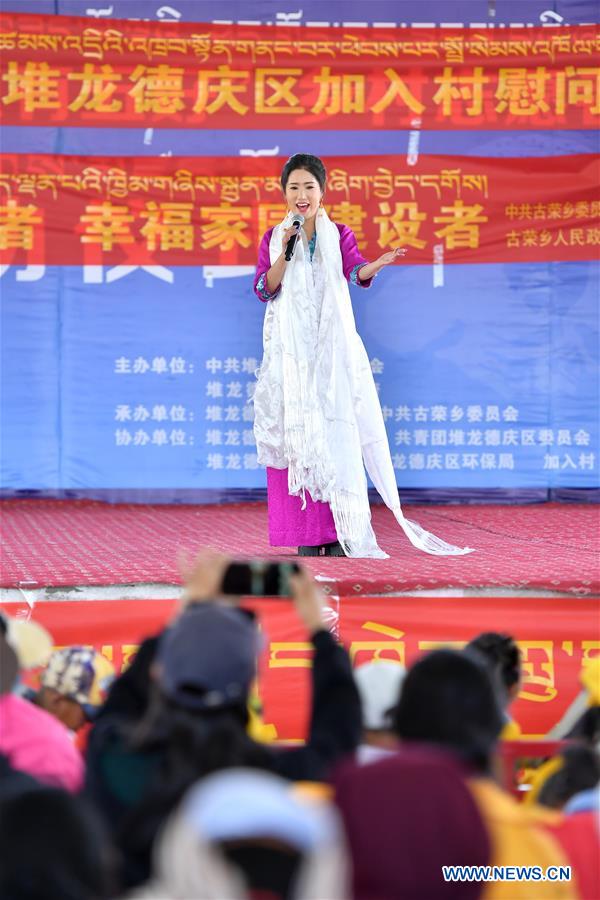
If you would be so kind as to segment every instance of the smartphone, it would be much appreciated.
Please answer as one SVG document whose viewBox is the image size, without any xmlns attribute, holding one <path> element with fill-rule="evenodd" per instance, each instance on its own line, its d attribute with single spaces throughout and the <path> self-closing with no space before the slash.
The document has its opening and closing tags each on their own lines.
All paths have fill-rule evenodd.
<svg viewBox="0 0 600 900">
<path fill-rule="evenodd" d="M 261 560 L 251 560 L 231 563 L 225 572 L 221 589 L 223 594 L 243 596 L 290 596 L 289 578 L 300 570 L 296 563 L 277 563 Z"/>
</svg>

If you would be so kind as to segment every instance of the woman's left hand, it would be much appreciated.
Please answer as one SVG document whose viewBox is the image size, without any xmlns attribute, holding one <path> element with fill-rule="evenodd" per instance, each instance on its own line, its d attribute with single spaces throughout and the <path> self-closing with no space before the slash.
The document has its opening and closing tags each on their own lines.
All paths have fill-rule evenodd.
<svg viewBox="0 0 600 900">
<path fill-rule="evenodd" d="M 407 255 L 407 248 L 397 248 L 393 250 L 386 252 L 376 260 L 377 264 L 382 267 L 393 263 Z"/>
</svg>

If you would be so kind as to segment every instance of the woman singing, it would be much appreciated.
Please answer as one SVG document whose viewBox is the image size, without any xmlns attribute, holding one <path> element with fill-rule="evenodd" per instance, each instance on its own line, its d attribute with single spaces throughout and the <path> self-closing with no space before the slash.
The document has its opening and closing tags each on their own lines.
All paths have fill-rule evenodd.
<svg viewBox="0 0 600 900">
<path fill-rule="evenodd" d="M 327 173 L 321 160 L 309 154 L 295 154 L 285 165 L 280 179 L 288 211 L 282 223 L 266 232 L 261 242 L 254 287 L 258 297 L 267 303 L 264 325 L 264 354 L 255 391 L 255 433 L 259 462 L 267 466 L 269 537 L 272 546 L 297 546 L 300 555 L 318 555 L 386 558 L 372 531 L 365 470 L 415 547 L 436 555 L 457 555 L 470 551 L 447 544 L 403 517 L 382 412 L 366 351 L 355 325 L 347 281 L 368 289 L 376 273 L 405 254 L 401 248 L 386 253 L 370 264 L 362 256 L 351 228 L 331 221 L 322 205 Z M 298 214 L 304 218 L 291 260 L 284 260 L 287 243 L 296 232 L 291 218 Z"/>
</svg>

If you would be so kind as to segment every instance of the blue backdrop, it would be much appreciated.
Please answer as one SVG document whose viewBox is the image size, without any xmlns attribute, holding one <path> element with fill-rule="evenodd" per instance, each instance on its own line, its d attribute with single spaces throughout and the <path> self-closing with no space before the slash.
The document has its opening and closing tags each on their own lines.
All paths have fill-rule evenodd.
<svg viewBox="0 0 600 900">
<path fill-rule="evenodd" d="M 2 270 L 2 485 L 9 490 L 90 490 L 117 488 L 253 488 L 265 486 L 265 474 L 256 464 L 250 399 L 254 372 L 261 355 L 262 306 L 253 295 L 250 271 L 214 268 L 9 268 Z M 353 290 L 354 312 L 378 382 L 399 485 L 409 488 L 514 488 L 593 487 L 598 485 L 598 262 L 545 264 L 405 266 L 383 271 L 370 291 Z M 196 132 L 162 129 L 22 128 L 2 129 L 3 151 L 116 155 L 234 155 L 256 153 L 285 156 L 300 150 L 325 155 L 408 153 L 408 132 Z M 2 7 L 19 11 L 138 17 L 205 21 L 339 22 L 322 14 L 322 4 L 304 3 L 301 11 L 283 3 L 152 3 L 5 2 Z M 484 156 L 539 156 L 598 152 L 596 132 L 467 132 L 419 134 L 418 152 Z M 457 2 L 452 5 L 452 23 L 467 25 L 588 23 L 598 17 L 595 1 Z M 447 22 L 446 3 L 420 2 L 416 21 L 413 3 L 343 3 L 343 22 L 414 24 Z"/>
</svg>

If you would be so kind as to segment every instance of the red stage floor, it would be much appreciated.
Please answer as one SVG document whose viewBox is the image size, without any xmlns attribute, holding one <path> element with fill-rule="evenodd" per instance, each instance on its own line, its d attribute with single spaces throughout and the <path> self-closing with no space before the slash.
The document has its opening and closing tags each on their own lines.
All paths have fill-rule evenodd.
<svg viewBox="0 0 600 900">
<path fill-rule="evenodd" d="M 530 506 L 407 506 L 407 515 L 449 542 L 476 548 L 476 552 L 459 558 L 432 557 L 413 549 L 387 509 L 375 506 L 372 517 L 380 545 L 391 555 L 389 560 L 307 559 L 307 563 L 315 573 L 331 579 L 340 594 L 380 594 L 453 588 L 502 588 L 558 591 L 583 596 L 600 593 L 598 508 L 586 505 L 543 504 Z M 0 585 L 6 587 L 32 587 L 179 582 L 176 560 L 179 547 L 194 551 L 205 544 L 239 557 L 278 555 L 293 556 L 292 549 L 268 547 L 265 504 L 214 506 L 108 505 L 97 502 L 38 500 L 6 500 L 2 504 L 3 549 Z"/>
</svg>

